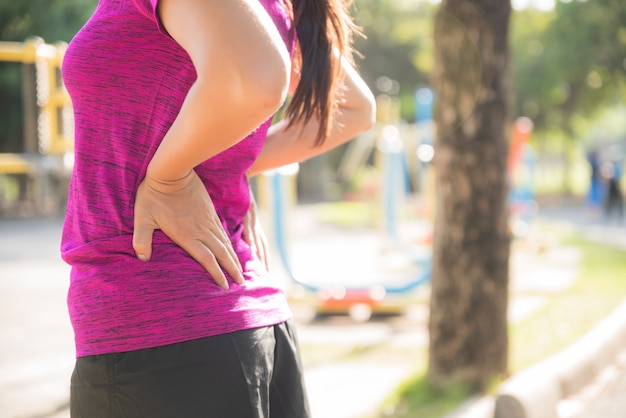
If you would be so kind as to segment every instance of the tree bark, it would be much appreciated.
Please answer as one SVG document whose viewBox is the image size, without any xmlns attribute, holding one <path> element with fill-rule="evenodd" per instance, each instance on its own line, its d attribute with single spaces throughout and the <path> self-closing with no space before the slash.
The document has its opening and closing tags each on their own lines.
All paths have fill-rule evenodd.
<svg viewBox="0 0 626 418">
<path fill-rule="evenodd" d="M 435 66 L 433 83 L 437 97 L 435 108 L 436 135 L 434 160 L 437 182 L 436 212 L 434 229 L 432 287 L 429 327 L 430 338 L 428 375 L 431 382 L 437 385 L 459 380 L 469 384 L 474 390 L 483 390 L 493 379 L 506 373 L 508 356 L 507 311 L 510 241 L 507 198 L 508 192 L 507 167 L 508 137 L 511 127 L 509 114 L 510 102 L 509 94 L 510 88 L 508 34 L 511 5 L 509 0 L 443 0 L 437 13 L 435 25 Z"/>
</svg>

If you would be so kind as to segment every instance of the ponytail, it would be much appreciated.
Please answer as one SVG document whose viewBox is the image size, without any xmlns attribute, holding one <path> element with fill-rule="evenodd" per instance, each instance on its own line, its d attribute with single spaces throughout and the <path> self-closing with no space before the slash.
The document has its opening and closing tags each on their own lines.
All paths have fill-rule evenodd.
<svg viewBox="0 0 626 418">
<path fill-rule="evenodd" d="M 286 111 L 290 126 L 300 122 L 306 123 L 316 116 L 320 123 L 315 144 L 321 146 L 332 129 L 332 115 L 336 109 L 340 98 L 340 88 L 342 80 L 341 60 L 346 59 L 353 64 L 353 34 L 359 32 L 347 10 L 346 0 L 292 0 L 294 24 L 297 36 L 299 54 L 295 59 L 300 71 L 300 81 Z"/>
</svg>

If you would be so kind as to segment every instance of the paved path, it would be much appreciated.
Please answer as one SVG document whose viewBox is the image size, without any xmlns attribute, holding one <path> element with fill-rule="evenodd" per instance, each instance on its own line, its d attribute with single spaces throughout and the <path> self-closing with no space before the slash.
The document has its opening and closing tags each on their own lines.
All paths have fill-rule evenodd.
<svg viewBox="0 0 626 418">
<path fill-rule="evenodd" d="M 66 287 L 69 270 L 58 258 L 58 244 L 60 236 L 60 220 L 0 220 L 0 414 L 2 418 L 18 418 L 54 417 L 57 412 L 66 410 L 69 392 L 68 383 L 73 363 L 73 336 L 67 315 L 65 301 Z"/>
<path fill-rule="evenodd" d="M 552 222 L 560 222 L 578 230 L 584 234 L 586 238 L 593 241 L 605 243 L 626 249 L 626 218 L 620 220 L 616 218 L 608 219 L 600 215 L 592 216 L 581 205 L 572 204 L 565 206 L 545 204 L 541 206 L 538 218 L 548 220 Z"/>
<path fill-rule="evenodd" d="M 603 378 L 606 379 L 606 384 L 602 386 L 599 394 L 594 399 L 590 399 L 587 404 L 583 408 L 577 418 L 622 418 L 626 417 L 626 359 L 623 354 L 621 358 L 614 366 L 605 371 Z"/>
<path fill-rule="evenodd" d="M 67 316 L 65 301 L 69 269 L 58 257 L 61 219 L 31 219 L 27 220 L 0 220 L 0 418 L 67 418 L 68 382 L 73 363 L 72 331 Z M 310 390 L 314 418 L 357 418 L 370 411 L 415 370 L 405 363 L 333 361 L 308 368 L 306 378 Z M 310 325 L 300 325 L 300 337 L 304 344 L 330 342 L 334 344 L 346 340 L 373 345 L 382 342 L 415 347 L 424 347 L 427 337 L 423 327 L 417 323 L 411 332 L 399 332 L 390 324 L 373 323 L 369 324 L 354 324 L 347 327 Z M 616 368 L 608 384 L 585 404 L 586 415 L 576 418 L 625 418 L 626 396 L 620 396 L 626 388 L 625 368 Z M 587 222 L 582 211 L 574 209 L 566 210 L 546 208 L 541 215 L 552 221 L 559 219 L 584 226 L 589 237 L 626 246 L 626 226 L 606 225 L 596 222 Z M 522 317 L 537 307 L 541 302 L 535 299 L 513 304 L 512 317 Z M 575 255 L 563 251 L 555 253 L 551 263 L 563 265 L 575 260 Z M 523 256 L 516 263 L 529 268 Z M 544 267 L 537 266 L 536 273 L 550 271 Z M 532 286 L 532 283 L 518 282 L 518 286 Z M 561 284 L 567 284 L 567 273 L 562 279 Z M 521 276 L 534 277 L 534 273 Z"/>
<path fill-rule="evenodd" d="M 623 353 L 583 390 L 572 398 L 561 402 L 559 406 L 559 418 L 626 418 L 626 346 Z M 607 219 L 601 216 L 591 216 L 581 205 L 557 206 L 543 205 L 540 212 L 540 218 L 555 222 L 561 222 L 578 230 L 589 240 L 612 245 L 626 250 L 626 219 Z"/>
<path fill-rule="evenodd" d="M 626 349 L 618 357 L 613 364 L 610 365 L 603 371 L 579 393 L 572 397 L 561 401 L 558 406 L 559 418 L 622 418 L 626 417 Z"/>
</svg>

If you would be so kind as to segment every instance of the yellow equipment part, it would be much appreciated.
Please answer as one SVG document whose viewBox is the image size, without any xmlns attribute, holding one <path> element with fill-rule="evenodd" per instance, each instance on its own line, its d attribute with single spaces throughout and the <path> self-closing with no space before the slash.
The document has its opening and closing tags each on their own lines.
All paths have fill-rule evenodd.
<svg viewBox="0 0 626 418">
<path fill-rule="evenodd" d="M 0 174 L 28 174 L 34 171 L 33 165 L 28 161 L 19 155 L 18 154 L 4 153 L 0 153 Z"/>
</svg>

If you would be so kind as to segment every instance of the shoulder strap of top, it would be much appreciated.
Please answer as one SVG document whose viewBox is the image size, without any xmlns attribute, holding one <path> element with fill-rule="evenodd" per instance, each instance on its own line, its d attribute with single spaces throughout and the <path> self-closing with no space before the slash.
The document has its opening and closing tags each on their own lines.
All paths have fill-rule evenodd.
<svg viewBox="0 0 626 418">
<path fill-rule="evenodd" d="M 157 25 L 160 31 L 164 34 L 169 36 L 162 23 L 157 10 L 159 0 L 132 0 L 137 9 L 141 14 L 154 21 Z"/>
</svg>

